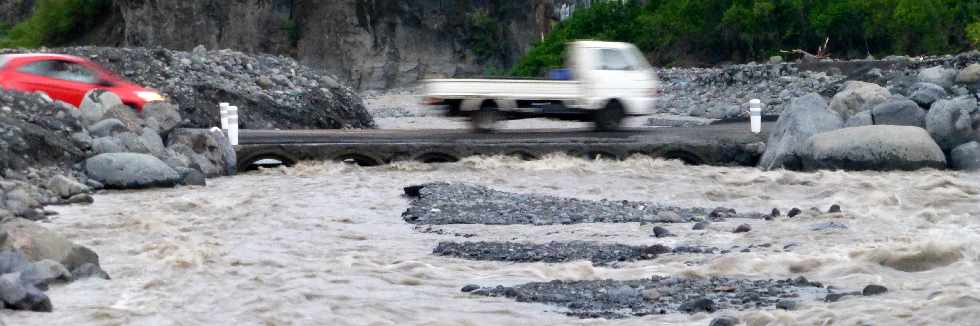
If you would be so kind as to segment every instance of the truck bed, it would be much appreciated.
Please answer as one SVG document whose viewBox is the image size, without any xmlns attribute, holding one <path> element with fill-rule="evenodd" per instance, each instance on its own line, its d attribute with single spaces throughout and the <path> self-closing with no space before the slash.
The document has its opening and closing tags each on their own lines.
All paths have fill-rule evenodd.
<svg viewBox="0 0 980 326">
<path fill-rule="evenodd" d="M 426 95 L 430 97 L 450 99 L 484 98 L 525 100 L 572 100 L 581 96 L 581 84 L 577 81 L 562 81 L 535 79 L 499 79 L 486 78 L 482 79 L 438 79 L 428 80 L 424 83 Z"/>
</svg>

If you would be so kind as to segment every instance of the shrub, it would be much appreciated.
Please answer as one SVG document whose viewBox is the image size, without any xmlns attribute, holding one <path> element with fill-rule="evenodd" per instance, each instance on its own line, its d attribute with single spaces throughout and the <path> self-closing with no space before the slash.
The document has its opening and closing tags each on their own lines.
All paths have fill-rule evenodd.
<svg viewBox="0 0 980 326">
<path fill-rule="evenodd" d="M 975 22 L 967 27 L 966 32 L 968 38 L 972 44 L 976 47 L 980 47 L 980 22 Z"/>
<path fill-rule="evenodd" d="M 31 48 L 43 46 L 63 44 L 78 36 L 81 32 L 91 29 L 96 23 L 96 18 L 111 8 L 112 0 L 38 0 L 35 5 L 34 14 L 28 19 L 13 26 L 0 41 L 0 47 L 24 47 Z"/>
</svg>

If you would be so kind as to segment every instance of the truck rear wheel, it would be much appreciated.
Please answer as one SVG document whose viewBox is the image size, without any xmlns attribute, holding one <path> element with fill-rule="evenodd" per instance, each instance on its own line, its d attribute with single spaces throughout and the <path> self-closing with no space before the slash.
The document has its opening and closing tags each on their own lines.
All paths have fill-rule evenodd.
<svg viewBox="0 0 980 326">
<path fill-rule="evenodd" d="M 496 104 L 492 101 L 485 101 L 478 110 L 471 112 L 471 123 L 474 129 L 478 132 L 488 133 L 494 131 L 497 124 L 501 117 L 501 114 Z"/>
<path fill-rule="evenodd" d="M 610 101 L 604 108 L 595 112 L 594 121 L 596 129 L 600 131 L 612 131 L 619 130 L 625 117 L 625 111 L 621 103 L 617 101 Z"/>
</svg>

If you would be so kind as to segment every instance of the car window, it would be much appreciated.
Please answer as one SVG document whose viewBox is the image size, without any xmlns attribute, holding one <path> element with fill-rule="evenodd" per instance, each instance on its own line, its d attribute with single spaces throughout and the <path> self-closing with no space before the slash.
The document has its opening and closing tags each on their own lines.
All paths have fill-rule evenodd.
<svg viewBox="0 0 980 326">
<path fill-rule="evenodd" d="M 599 63 L 597 69 L 600 70 L 633 70 L 634 68 L 626 56 L 621 50 L 613 49 L 599 49 Z"/>
<path fill-rule="evenodd" d="M 33 63 L 21 67 L 18 71 L 24 73 L 32 74 L 61 80 L 85 83 L 93 84 L 98 81 L 98 77 L 93 71 L 82 65 L 75 63 L 65 61 L 53 60 L 46 60 Z"/>
</svg>

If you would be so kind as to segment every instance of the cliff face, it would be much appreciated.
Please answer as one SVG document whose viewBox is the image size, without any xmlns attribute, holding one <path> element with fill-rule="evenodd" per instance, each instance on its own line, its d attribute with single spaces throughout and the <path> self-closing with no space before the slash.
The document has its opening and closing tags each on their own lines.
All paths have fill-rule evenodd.
<svg viewBox="0 0 980 326">
<path fill-rule="evenodd" d="M 332 0 L 328 1 L 302 0 L 117 0 L 118 14 L 121 18 L 122 40 L 94 39 L 109 45 L 138 46 L 159 46 L 187 51 L 200 44 L 210 48 L 230 48 L 243 51 L 291 55 L 306 64 L 325 69 L 358 89 L 382 89 L 412 85 L 416 81 L 427 76 L 459 76 L 480 74 L 511 66 L 547 28 L 555 15 L 555 0 Z"/>
</svg>

